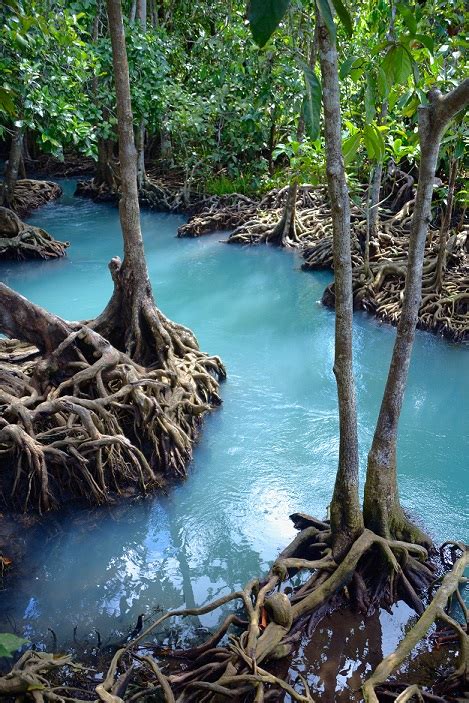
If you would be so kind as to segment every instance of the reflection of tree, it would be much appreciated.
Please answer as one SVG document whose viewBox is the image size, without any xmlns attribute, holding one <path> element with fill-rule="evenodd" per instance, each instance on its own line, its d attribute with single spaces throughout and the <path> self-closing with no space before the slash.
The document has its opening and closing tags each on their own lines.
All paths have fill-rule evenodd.
<svg viewBox="0 0 469 703">
<path fill-rule="evenodd" d="M 382 630 L 378 612 L 364 620 L 361 616 L 342 610 L 324 619 L 316 629 L 310 639 L 304 636 L 295 659 L 299 665 L 298 670 L 308 678 L 313 696 L 317 693 L 323 703 L 349 703 L 361 701 L 361 686 L 367 672 L 375 669 L 382 657 L 381 652 Z"/>
<path fill-rule="evenodd" d="M 261 562 L 258 554 L 244 541 L 236 543 L 231 534 L 229 505 L 216 530 L 207 532 L 194 526 L 193 514 L 190 529 L 181 507 L 174 498 L 156 502 L 148 501 L 47 518 L 42 524 L 30 529 L 25 558 L 29 570 L 20 581 L 17 589 L 8 595 L 8 608 L 2 608 L 0 623 L 9 631 L 8 614 L 18 625 L 20 630 L 34 643 L 50 643 L 49 627 L 57 632 L 59 647 L 72 646 L 74 625 L 78 625 L 77 640 L 96 642 L 95 628 L 100 632 L 103 642 L 118 639 L 132 630 L 141 612 L 151 619 L 156 607 L 165 610 L 183 605 L 190 607 L 204 603 L 239 586 L 244 580 L 244 574 L 261 574 Z M 197 620 L 184 625 L 201 625 Z"/>
</svg>

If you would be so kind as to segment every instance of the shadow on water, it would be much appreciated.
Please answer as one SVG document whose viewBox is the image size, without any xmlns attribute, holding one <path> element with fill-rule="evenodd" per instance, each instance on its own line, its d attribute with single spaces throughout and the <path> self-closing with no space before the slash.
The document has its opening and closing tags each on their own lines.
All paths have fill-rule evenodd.
<svg viewBox="0 0 469 703">
<path fill-rule="evenodd" d="M 104 644 L 130 633 L 141 613 L 152 619 L 156 610 L 202 604 L 244 584 L 251 576 L 265 573 L 277 553 L 295 534 L 287 515 L 298 510 L 324 517 L 332 491 L 338 452 L 336 392 L 332 370 L 333 344 L 333 314 L 318 303 L 330 273 L 300 274 L 298 257 L 270 248 L 235 248 L 219 244 L 220 233 L 195 240 L 177 240 L 175 235 L 181 216 L 141 213 L 148 263 L 158 302 L 166 314 L 194 329 L 203 349 L 221 355 L 230 374 L 222 389 L 223 407 L 206 419 L 187 481 L 173 488 L 171 494 L 97 510 L 70 508 L 66 514 L 50 515 L 28 529 L 25 523 L 15 524 L 14 544 L 20 563 L 16 577 L 0 595 L 0 631 L 13 627 L 38 646 L 51 646 L 50 627 L 56 632 L 59 649 L 73 643 L 73 627 L 82 646 L 96 646 L 98 630 Z M 467 487 L 469 444 L 466 425 L 469 397 L 469 351 L 419 332 L 401 424 L 399 446 L 400 490 L 405 507 L 425 522 L 438 542 L 448 538 L 469 539 Z M 106 263 L 122 249 L 116 208 L 73 198 L 74 182 L 64 182 L 64 198 L 36 212 L 31 221 L 72 244 L 65 260 L 0 264 L 0 279 L 38 303 L 69 319 L 91 318 L 101 310 L 112 289 Z M 363 672 L 353 661 L 375 662 L 387 640 L 399 638 L 406 613 L 401 609 L 402 618 L 376 617 L 362 629 L 359 621 L 340 620 L 342 629 L 325 621 L 310 644 L 302 643 L 297 663 L 307 667 L 319 690 L 333 677 L 349 692 Z M 359 408 L 359 433 L 362 473 L 379 405 L 395 332 L 361 313 L 355 317 L 355 362 Z M 207 628 L 218 622 L 218 612 L 191 623 Z M 185 638 L 188 634 L 169 625 L 162 638 Z"/>
</svg>

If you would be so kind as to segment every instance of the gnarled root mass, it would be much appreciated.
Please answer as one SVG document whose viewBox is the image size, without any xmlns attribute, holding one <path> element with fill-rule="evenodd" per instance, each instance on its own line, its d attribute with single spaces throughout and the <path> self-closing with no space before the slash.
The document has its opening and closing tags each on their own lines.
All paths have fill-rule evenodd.
<svg viewBox="0 0 469 703">
<path fill-rule="evenodd" d="M 21 179 L 16 182 L 14 192 L 12 207 L 19 217 L 24 217 L 33 210 L 54 200 L 61 196 L 62 190 L 58 184 L 50 181 L 44 181 L 29 179 Z"/>
<path fill-rule="evenodd" d="M 467 581 L 463 574 L 469 563 L 469 549 L 464 544 L 454 544 L 462 554 L 455 562 L 450 572 L 445 575 L 434 597 L 420 617 L 401 642 L 396 650 L 383 659 L 376 669 L 363 685 L 365 703 L 379 703 L 380 699 L 379 691 L 383 694 L 387 693 L 385 685 L 388 678 L 397 671 L 418 644 L 428 633 L 433 625 L 438 622 L 447 626 L 454 634 L 459 645 L 458 659 L 455 670 L 435 683 L 433 700 L 442 700 L 437 694 L 451 695 L 453 700 L 463 700 L 457 697 L 469 691 L 469 637 L 468 633 L 469 619 L 468 609 L 459 591 L 460 584 Z M 400 703 L 414 699 L 424 701 L 426 692 L 416 684 L 403 686 L 394 699 Z M 453 598 L 456 602 L 462 617 L 460 622 L 448 613 L 448 606 Z"/>
<path fill-rule="evenodd" d="M 43 229 L 22 222 L 16 214 L 8 208 L 0 207 L 0 259 L 15 259 L 19 260 L 35 258 L 50 259 L 64 256 L 69 243 L 56 240 Z"/>
<path fill-rule="evenodd" d="M 250 244 L 268 243 L 300 250 L 304 260 L 302 268 L 308 270 L 333 269 L 332 240 L 332 223 L 325 189 L 306 185 L 296 186 L 296 198 L 294 203 L 295 184 L 271 192 L 258 202 L 241 196 L 226 205 L 219 201 L 201 209 L 179 228 L 178 236 L 198 236 L 217 230 L 232 230 L 227 243 Z M 354 204 L 351 209 L 354 300 L 356 307 L 369 311 L 382 320 L 396 325 L 400 314 L 407 261 L 408 244 L 414 200 L 409 200 L 398 212 L 382 211 L 378 236 L 369 242 L 369 258 L 365 261 L 367 223 L 364 211 Z M 427 243 L 423 285 L 423 295 L 418 324 L 420 328 L 440 334 L 455 341 L 466 341 L 469 337 L 469 235 L 467 229 L 449 236 L 444 257 L 445 265 L 443 275 L 438 274 L 438 243 L 430 236 Z M 333 285 L 325 291 L 323 302 L 331 307 L 334 303 Z M 396 202 L 401 202 L 400 190 Z"/>
<path fill-rule="evenodd" d="M 81 497 L 93 503 L 103 503 L 129 491 L 145 492 L 165 485 L 171 478 L 184 477 L 202 416 L 220 403 L 217 381 L 226 375 L 221 361 L 200 351 L 191 331 L 166 319 L 155 307 L 154 313 L 167 345 L 164 363 L 154 351 L 154 363 L 143 366 L 114 346 L 93 328 L 93 323 L 69 323 L 42 309 L 0 283 L 0 331 L 11 338 L 0 342 L 0 444 L 1 466 L 0 486 L 5 503 L 20 509 L 50 510 L 71 497 Z"/>
<path fill-rule="evenodd" d="M 469 555 L 464 545 L 456 545 L 464 554 L 454 565 L 451 573 L 444 577 L 433 601 L 425 611 L 417 591 L 425 592 L 430 583 L 438 584 L 426 550 L 419 545 L 384 539 L 367 530 L 358 537 L 342 561 L 336 562 L 330 549 L 330 524 L 301 514 L 291 516 L 300 531 L 295 539 L 280 555 L 265 580 L 252 579 L 242 590 L 230 593 L 202 607 L 170 611 L 160 617 L 143 632 L 115 653 L 105 678 L 95 689 L 99 702 L 118 703 L 157 696 L 166 703 L 217 703 L 224 700 L 265 702 L 284 694 L 301 703 L 314 703 L 307 682 L 299 675 L 293 685 L 272 672 L 276 661 L 288 656 L 306 623 L 315 625 L 329 608 L 352 603 L 365 610 L 403 598 L 415 608 L 420 616 L 418 623 L 401 643 L 398 656 L 387 657 L 365 684 L 368 701 L 376 701 L 375 686 L 384 681 L 403 661 L 414 645 L 427 631 L 437 616 L 453 627 L 461 641 L 461 660 L 453 679 L 459 681 L 462 675 L 467 676 L 467 635 L 462 627 L 446 614 L 445 606 L 450 595 L 455 592 Z M 219 627 L 205 642 L 190 649 L 172 650 L 155 643 L 155 636 L 160 625 L 170 618 L 206 614 L 235 601 L 241 609 L 227 615 Z M 300 571 L 306 575 L 300 588 L 284 590 L 285 581 Z M 9 675 L 0 680 L 0 692 L 9 685 L 18 687 L 18 666 Z M 40 690 L 45 700 L 58 700 L 49 696 L 57 691 L 48 684 Z M 22 657 L 19 668 L 33 665 Z M 45 661 L 36 664 L 45 668 L 51 664 Z"/>
</svg>

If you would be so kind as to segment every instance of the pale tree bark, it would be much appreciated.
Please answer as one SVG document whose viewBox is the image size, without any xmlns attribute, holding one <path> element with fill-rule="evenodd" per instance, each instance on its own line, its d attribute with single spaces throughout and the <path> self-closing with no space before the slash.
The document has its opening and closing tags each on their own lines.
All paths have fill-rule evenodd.
<svg viewBox="0 0 469 703">
<path fill-rule="evenodd" d="M 335 38 L 331 36 L 318 10 L 317 11 L 319 57 L 322 77 L 327 180 L 331 205 L 333 232 L 333 252 L 335 283 L 335 348 L 334 371 L 337 384 L 339 411 L 339 463 L 331 506 L 331 527 L 334 553 L 341 555 L 348 548 L 363 529 L 363 523 L 358 494 L 358 470 L 359 466 L 355 388 L 353 369 L 353 335 L 352 330 L 353 308 L 350 215 L 350 205 L 342 151 L 340 93 L 337 51 Z"/>
<path fill-rule="evenodd" d="M 155 307 L 146 264 L 140 221 L 137 180 L 137 156 L 135 148 L 128 65 L 120 0 L 107 0 L 107 7 L 112 48 L 117 105 L 121 195 L 119 203 L 119 211 L 124 243 L 124 258 L 122 265 L 117 258 L 112 261 L 110 266 L 115 286 L 114 293 L 106 309 L 96 320 L 96 328 L 118 348 L 124 349 L 130 354 L 140 356 L 140 347 L 143 343 L 142 336 L 142 321 L 140 317 L 140 306 Z"/>
<path fill-rule="evenodd" d="M 22 154 L 23 135 L 23 131 L 21 127 L 16 127 L 13 133 L 9 155 L 8 163 L 5 172 L 2 195 L 2 204 L 6 207 L 14 209 L 14 193 L 19 172 Z"/>
<path fill-rule="evenodd" d="M 396 448 L 398 424 L 405 390 L 421 300 L 422 278 L 425 245 L 431 214 L 431 205 L 435 173 L 442 136 L 452 118 L 469 104 L 469 78 L 445 96 L 435 89 L 429 93 L 429 105 L 419 107 L 419 136 L 421 151 L 418 185 L 410 236 L 408 262 L 403 302 L 389 372 L 368 461 L 364 501 L 364 516 L 366 526 L 382 536 L 421 542 L 429 541 L 405 516 L 399 502 L 396 465 Z"/>
</svg>

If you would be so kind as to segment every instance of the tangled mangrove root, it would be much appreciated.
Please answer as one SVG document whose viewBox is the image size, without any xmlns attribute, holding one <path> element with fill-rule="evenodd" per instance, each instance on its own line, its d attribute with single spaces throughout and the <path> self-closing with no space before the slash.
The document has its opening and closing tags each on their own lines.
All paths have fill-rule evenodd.
<svg viewBox="0 0 469 703">
<path fill-rule="evenodd" d="M 332 240 L 332 224 L 325 189 L 306 185 L 296 186 L 294 183 L 279 190 L 273 190 L 258 202 L 239 195 L 227 204 L 218 200 L 199 210 L 178 231 L 178 236 L 199 236 L 218 230 L 232 230 L 227 243 L 256 244 L 267 243 L 300 250 L 303 258 L 302 270 L 333 269 Z M 365 261 L 367 223 L 364 211 L 355 205 L 351 207 L 353 281 L 355 306 L 376 315 L 381 320 L 396 325 L 399 319 L 407 261 L 408 242 L 414 202 L 413 198 L 406 201 L 399 211 L 382 210 L 378 236 L 369 241 L 369 258 Z M 446 246 L 442 276 L 438 271 L 438 243 L 434 241 L 431 232 L 427 243 L 423 285 L 423 295 L 418 324 L 419 328 L 437 333 L 455 341 L 466 341 L 469 337 L 469 238 L 467 229 L 449 236 Z M 400 203 L 404 195 L 413 195 L 413 179 L 399 172 L 391 185 L 396 185 L 393 202 Z M 329 286 L 324 293 L 323 303 L 334 306 L 333 286 Z"/>
<path fill-rule="evenodd" d="M 15 259 L 20 260 L 34 258 L 50 259 L 64 256 L 69 243 L 56 240 L 43 229 L 22 222 L 16 214 L 8 208 L 0 207 L 0 259 Z"/>
<path fill-rule="evenodd" d="M 288 694 L 292 700 L 302 703 L 314 703 L 307 681 L 299 675 L 294 686 L 275 674 L 275 662 L 288 656 L 306 624 L 315 626 L 329 609 L 346 604 L 354 605 L 366 613 L 381 604 L 389 604 L 403 597 L 420 615 L 417 640 L 426 632 L 437 615 L 448 623 L 448 618 L 442 611 L 450 594 L 456 592 L 459 579 L 467 562 L 467 554 L 454 565 L 453 571 L 444 578 L 432 604 L 425 611 L 419 593 L 425 593 L 431 583 L 435 584 L 435 567 L 429 560 L 425 547 L 396 540 L 387 540 L 367 530 L 360 535 L 340 562 L 335 561 L 330 546 L 330 524 L 299 513 L 290 516 L 299 532 L 291 544 L 283 550 L 263 581 L 254 578 L 241 590 L 230 593 L 202 607 L 173 610 L 162 615 L 142 632 L 115 652 L 106 676 L 95 690 L 102 703 L 118 703 L 157 696 L 167 703 L 213 703 L 224 700 L 261 702 L 278 699 L 279 694 Z M 170 618 L 204 615 L 235 601 L 241 608 L 226 615 L 214 633 L 202 643 L 188 649 L 173 649 L 160 645 L 155 639 L 159 627 Z M 364 685 L 371 692 L 403 661 L 388 657 Z M 302 585 L 285 589 L 285 582 L 300 571 L 305 574 Z M 414 635 L 408 634 L 398 651 L 405 653 L 411 650 Z M 462 627 L 452 624 L 461 637 Z M 5 691 L 7 677 L 3 677 L 1 685 Z M 44 697 L 50 696 L 46 687 Z M 457 673 L 462 673 L 462 662 Z"/>
<path fill-rule="evenodd" d="M 99 504 L 132 490 L 144 493 L 154 488 L 164 486 L 171 478 L 184 477 L 202 416 L 220 403 L 217 379 L 224 378 L 225 372 L 220 360 L 202 353 L 190 331 L 168 320 L 156 309 L 157 322 L 168 346 L 164 364 L 154 352 L 154 365 L 142 366 L 127 354 L 118 349 L 92 327 L 93 323 L 69 323 L 42 309 L 0 283 L 0 331 L 11 338 L 0 342 L 0 453 L 2 460 L 0 484 L 4 501 L 21 509 L 50 510 L 71 497 L 81 497 L 90 502 Z M 21 336 L 23 344 L 13 340 Z"/>
<path fill-rule="evenodd" d="M 365 703 L 379 703 L 379 698 L 375 689 L 384 684 L 389 677 L 400 667 L 416 646 L 427 634 L 432 626 L 438 621 L 442 622 L 454 632 L 459 643 L 459 651 L 456 669 L 442 681 L 438 682 L 435 687 L 435 692 L 447 695 L 455 695 L 467 693 L 469 685 L 469 637 L 468 633 L 469 617 L 467 608 L 458 589 L 460 584 L 465 581 L 464 572 L 469 563 L 469 551 L 466 545 L 456 544 L 456 548 L 462 552 L 461 556 L 456 560 L 450 572 L 445 575 L 433 599 L 422 614 L 417 622 L 406 635 L 396 650 L 383 659 L 373 673 L 363 685 L 363 692 Z M 415 696 L 416 700 L 425 700 L 425 693 L 418 685 L 414 684 L 409 686 L 405 686 L 394 699 L 400 703 L 412 700 Z M 464 620 L 463 625 L 449 615 L 447 607 L 453 596 L 458 604 Z"/>
<path fill-rule="evenodd" d="M 62 190 L 58 184 L 50 181 L 42 181 L 30 179 L 21 179 L 16 182 L 14 192 L 12 207 L 19 217 L 24 217 L 33 210 L 54 200 L 61 196 Z"/>
</svg>

